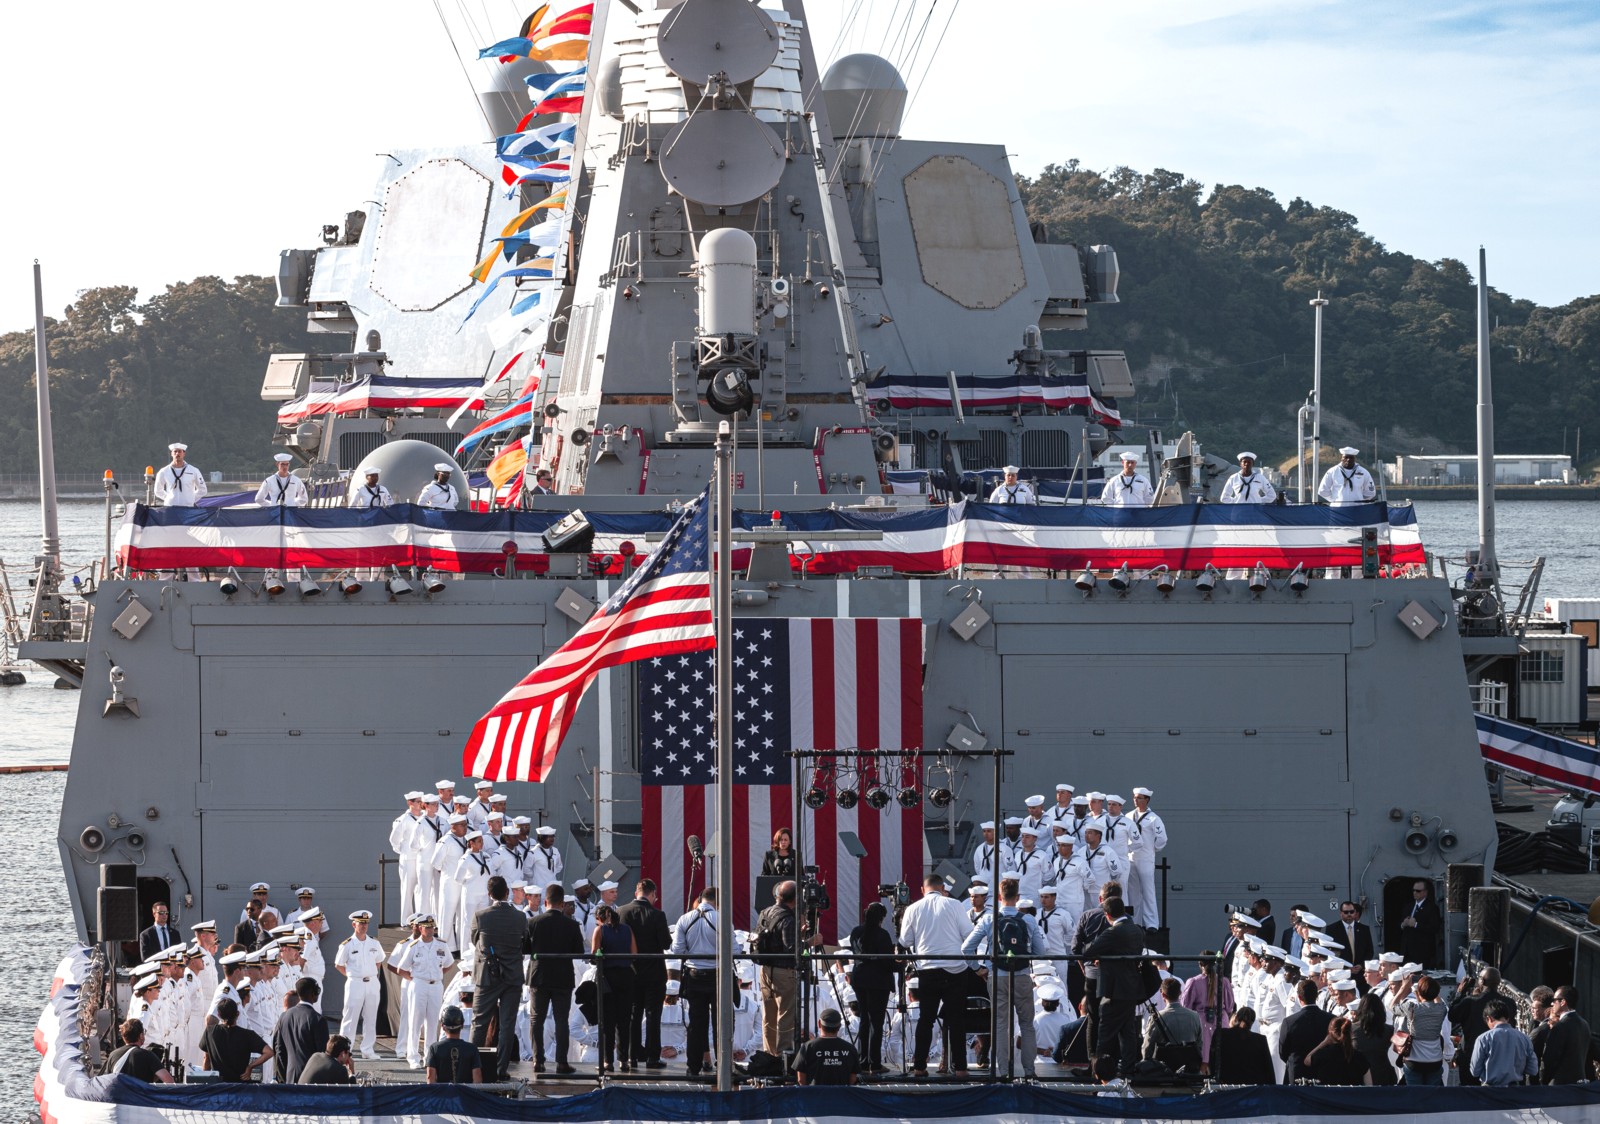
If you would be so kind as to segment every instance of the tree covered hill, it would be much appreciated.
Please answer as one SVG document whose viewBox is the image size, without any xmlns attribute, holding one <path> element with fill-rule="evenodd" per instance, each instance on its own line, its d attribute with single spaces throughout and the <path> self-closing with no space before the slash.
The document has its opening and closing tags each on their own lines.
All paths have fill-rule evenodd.
<svg viewBox="0 0 1600 1124">
<path fill-rule="evenodd" d="M 1312 314 L 1307 302 L 1320 289 L 1330 301 L 1324 316 L 1324 443 L 1357 443 L 1369 457 L 1376 429 L 1380 454 L 1466 451 L 1475 441 L 1475 292 L 1468 266 L 1450 258 L 1432 264 L 1386 248 L 1358 230 L 1355 216 L 1298 199 L 1282 205 L 1268 190 L 1218 185 L 1206 196 L 1201 183 L 1169 170 L 1095 172 L 1071 160 L 1018 183 L 1029 215 L 1054 241 L 1114 245 L 1123 271 L 1118 305 L 1094 307 L 1087 332 L 1053 333 L 1052 347 L 1125 348 L 1135 369 L 1139 399 L 1121 403 L 1123 416 L 1159 425 L 1170 434 L 1192 428 L 1215 453 L 1250 447 L 1272 462 L 1293 455 L 1295 412 L 1312 386 Z M 58 471 L 96 474 L 110 466 L 125 478 L 165 459 L 167 441 L 184 439 L 201 468 L 232 473 L 262 471 L 276 409 L 257 396 L 268 353 L 325 350 L 329 339 L 306 334 L 302 310 L 275 308 L 271 279 L 205 277 L 174 285 L 141 303 L 134 289 L 120 285 L 88 290 L 48 325 Z M 1600 450 L 1600 295 L 1551 309 L 1491 291 L 1498 448 L 1505 452 L 1560 452 L 1564 429 L 1587 428 Z M 0 393 L 14 408 L 0 413 L 0 473 L 35 472 L 32 332 L 0 334 Z"/>
<path fill-rule="evenodd" d="M 1320 290 L 1330 303 L 1323 312 L 1324 442 L 1358 444 L 1369 457 L 1376 428 L 1380 454 L 1465 451 L 1475 447 L 1476 295 L 1470 267 L 1454 258 L 1431 263 L 1388 249 L 1359 230 L 1355 216 L 1298 199 L 1284 205 L 1265 189 L 1217 185 L 1206 198 L 1201 184 L 1176 172 L 1091 171 L 1074 160 L 1019 183 L 1030 218 L 1048 230 L 1051 241 L 1114 245 L 1122 270 L 1119 305 L 1094 307 L 1087 332 L 1054 333 L 1051 346 L 1127 349 L 1140 389 L 1138 404 L 1122 413 L 1159 424 L 1170 432 L 1192 428 L 1215 453 L 1250 447 L 1273 462 L 1294 454 L 1295 413 L 1312 386 L 1313 314 L 1307 302 Z M 1600 295 L 1549 309 L 1490 290 L 1497 446 L 1501 452 L 1560 452 L 1564 427 L 1588 427 L 1600 450 Z"/>
</svg>

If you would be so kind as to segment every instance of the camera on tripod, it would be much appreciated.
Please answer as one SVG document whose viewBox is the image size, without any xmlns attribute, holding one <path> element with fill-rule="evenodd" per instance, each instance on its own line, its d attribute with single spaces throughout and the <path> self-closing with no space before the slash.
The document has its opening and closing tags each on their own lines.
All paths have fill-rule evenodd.
<svg viewBox="0 0 1600 1124">
<path fill-rule="evenodd" d="M 802 875 L 798 889 L 800 900 L 804 908 L 809 912 L 819 912 L 831 909 L 831 902 L 825 886 L 817 877 L 819 867 L 806 865 L 802 870 Z"/>
<path fill-rule="evenodd" d="M 878 884 L 877 895 L 880 899 L 889 899 L 892 906 L 897 910 L 902 909 L 910 904 L 910 887 L 904 880 L 893 883 Z"/>
</svg>

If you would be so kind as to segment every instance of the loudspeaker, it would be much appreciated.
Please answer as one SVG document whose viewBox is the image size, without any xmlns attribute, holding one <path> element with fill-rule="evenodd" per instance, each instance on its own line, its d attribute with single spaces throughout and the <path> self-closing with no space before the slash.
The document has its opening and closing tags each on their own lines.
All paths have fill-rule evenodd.
<svg viewBox="0 0 1600 1124">
<path fill-rule="evenodd" d="M 137 891 L 134 887 L 112 886 L 103 886 L 97 889 L 97 932 L 99 941 L 105 943 L 138 940 L 140 928 L 138 912 Z"/>
<path fill-rule="evenodd" d="M 1470 890 L 1468 916 L 1468 941 L 1492 943 L 1502 948 L 1509 942 L 1509 909 L 1510 889 L 1496 887 L 1474 887 Z"/>
<path fill-rule="evenodd" d="M 1484 866 L 1480 864 L 1461 863 L 1448 865 L 1446 875 L 1446 911 L 1452 913 L 1468 913 L 1470 889 L 1482 886 L 1484 878 Z"/>
<path fill-rule="evenodd" d="M 137 866 L 130 863 L 108 863 L 100 865 L 100 886 L 105 887 L 135 887 L 137 883 Z"/>
</svg>

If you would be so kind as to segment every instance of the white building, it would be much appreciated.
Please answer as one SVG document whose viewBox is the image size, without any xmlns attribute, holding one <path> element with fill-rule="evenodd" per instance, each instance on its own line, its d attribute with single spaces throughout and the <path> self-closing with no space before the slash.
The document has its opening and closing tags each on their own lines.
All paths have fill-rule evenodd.
<svg viewBox="0 0 1600 1124">
<path fill-rule="evenodd" d="M 1389 483 L 1423 485 L 1476 485 L 1478 478 L 1478 462 L 1475 454 L 1402 456 L 1382 466 Z M 1576 483 L 1576 476 L 1569 456 L 1564 455 L 1496 455 L 1495 460 L 1495 483 L 1508 485 L 1528 485 L 1540 483 Z"/>
</svg>

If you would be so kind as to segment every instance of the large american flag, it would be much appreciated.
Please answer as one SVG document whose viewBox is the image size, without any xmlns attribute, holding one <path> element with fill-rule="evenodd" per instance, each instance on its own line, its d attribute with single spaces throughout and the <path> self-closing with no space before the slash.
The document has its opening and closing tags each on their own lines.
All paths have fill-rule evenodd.
<svg viewBox="0 0 1600 1124">
<path fill-rule="evenodd" d="M 875 769 L 892 792 L 909 783 L 921 789 L 916 759 L 865 760 L 850 750 L 916 750 L 922 742 L 922 625 L 917 618 L 750 618 L 736 621 L 733 631 L 735 791 L 733 831 L 716 832 L 714 681 L 713 652 L 654 658 L 638 664 L 638 722 L 642 792 L 642 873 L 660 884 L 662 906 L 672 915 L 716 876 L 710 855 L 703 870 L 693 870 L 685 842 L 694 834 L 710 848 L 713 835 L 732 842 L 734 870 L 733 917 L 738 928 L 749 928 L 765 902 L 753 901 L 754 886 L 775 829 L 794 826 L 793 772 L 798 766 L 804 787 L 811 784 L 813 763 L 787 757 L 790 749 L 840 750 L 824 763 L 830 800 L 819 810 L 803 807 L 805 863 L 816 865 L 835 907 L 821 918 L 824 936 L 832 941 L 857 925 L 862 907 L 877 899 L 877 886 L 903 879 L 915 887 L 925 869 L 922 807 L 871 809 L 863 798 L 850 810 L 836 806 L 834 788 L 856 786 Z M 861 861 L 850 856 L 838 839 L 841 832 L 855 832 L 868 853 Z"/>
<path fill-rule="evenodd" d="M 475 726 L 463 751 L 463 770 L 468 776 L 494 780 L 541 781 L 547 774 L 582 697 L 602 669 L 642 659 L 709 648 L 715 643 L 709 583 L 709 488 L 683 509 L 657 550 L 577 632 L 501 698 Z"/>
</svg>

